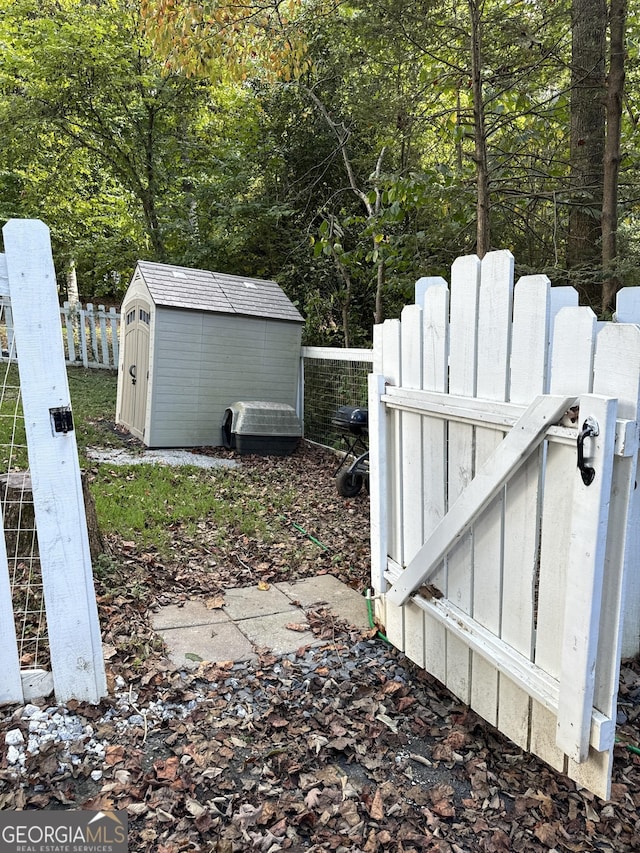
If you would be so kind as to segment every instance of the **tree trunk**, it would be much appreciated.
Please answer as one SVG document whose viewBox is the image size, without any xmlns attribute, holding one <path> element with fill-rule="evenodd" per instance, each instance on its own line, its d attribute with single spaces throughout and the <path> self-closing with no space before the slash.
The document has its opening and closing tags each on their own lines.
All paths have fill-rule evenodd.
<svg viewBox="0 0 640 853">
<path fill-rule="evenodd" d="M 598 266 L 601 258 L 601 218 L 603 194 L 603 166 L 605 123 L 605 80 L 604 76 L 607 15 L 606 0 L 573 0 L 572 9 L 571 123 L 570 128 L 571 193 L 567 247 L 567 262 L 569 269 L 585 271 L 584 281 L 577 283 L 582 292 L 583 300 L 598 309 L 601 302 L 601 294 L 594 268 Z"/>
<path fill-rule="evenodd" d="M 386 279 L 386 267 L 384 261 L 380 259 L 377 266 L 376 292 L 375 295 L 375 307 L 374 322 L 376 325 L 380 324 L 384 321 L 383 292 Z"/>
<path fill-rule="evenodd" d="M 602 302 L 602 312 L 612 312 L 615 308 L 615 296 L 622 285 L 616 271 L 617 249 L 617 215 L 619 170 L 621 155 L 620 149 L 622 108 L 625 76 L 625 32 L 627 12 L 627 0 L 611 0 L 610 9 L 610 52 L 607 82 L 606 123 L 602 219 L 602 263 L 604 275 Z"/>
<path fill-rule="evenodd" d="M 76 266 L 76 263 L 74 259 L 70 260 L 67 268 L 66 277 L 67 298 L 70 305 L 73 309 L 79 302 L 79 295 Z"/>
<path fill-rule="evenodd" d="M 491 248 L 489 180 L 482 78 L 482 31 L 480 6 L 477 0 L 468 0 L 471 19 L 471 68 L 474 123 L 474 136 L 477 194 L 476 251 L 481 259 Z"/>
</svg>

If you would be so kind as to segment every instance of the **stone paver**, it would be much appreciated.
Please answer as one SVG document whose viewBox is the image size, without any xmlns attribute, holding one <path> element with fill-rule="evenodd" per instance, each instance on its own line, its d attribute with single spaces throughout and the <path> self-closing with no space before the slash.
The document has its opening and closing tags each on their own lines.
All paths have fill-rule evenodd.
<svg viewBox="0 0 640 853">
<path fill-rule="evenodd" d="M 166 628 L 159 632 L 166 644 L 169 658 L 176 667 L 183 669 L 197 668 L 202 661 L 218 662 L 231 660 L 235 661 L 256 660 L 257 656 L 253 645 L 232 621 L 228 621 L 213 624 L 192 626 L 188 628 Z"/>
<path fill-rule="evenodd" d="M 294 630 L 286 625 L 307 626 L 305 608 L 326 607 L 337 617 L 364 631 L 369 627 L 367 604 L 364 597 L 332 576 L 323 575 L 295 582 L 280 582 L 262 591 L 257 586 L 226 590 L 224 594 L 224 605 L 222 609 L 208 609 L 202 600 L 194 599 L 179 605 L 167 605 L 152 614 L 152 626 L 164 639 L 170 659 L 178 668 L 195 668 L 203 660 L 214 662 L 256 660 L 256 648 L 267 648 L 277 655 L 288 654 L 318 641 L 311 630 Z"/>
<path fill-rule="evenodd" d="M 326 606 L 336 616 L 343 619 L 349 624 L 361 629 L 365 630 L 369 627 L 368 611 L 365 597 L 333 576 L 329 575 L 321 575 L 291 583 L 283 582 L 276 584 L 277 588 L 294 601 L 298 601 L 303 608 L 307 609 L 314 606 Z"/>
<path fill-rule="evenodd" d="M 167 605 L 152 614 L 152 626 L 154 630 L 159 631 L 168 628 L 188 628 L 192 626 L 212 624 L 229 621 L 229 616 L 220 609 L 208 609 L 201 600 L 193 599 L 178 605 Z"/>
<path fill-rule="evenodd" d="M 225 590 L 224 595 L 224 611 L 233 621 L 288 611 L 294 611 L 290 598 L 274 586 L 270 586 L 267 590 L 261 590 L 256 586 Z"/>
<path fill-rule="evenodd" d="M 289 624 L 300 625 L 307 625 L 303 611 L 291 607 L 291 612 L 280 613 L 240 620 L 237 624 L 240 631 L 257 647 L 267 648 L 277 655 L 283 655 L 297 651 L 300 647 L 309 646 L 318 640 L 310 629 L 303 632 L 285 627 Z"/>
</svg>

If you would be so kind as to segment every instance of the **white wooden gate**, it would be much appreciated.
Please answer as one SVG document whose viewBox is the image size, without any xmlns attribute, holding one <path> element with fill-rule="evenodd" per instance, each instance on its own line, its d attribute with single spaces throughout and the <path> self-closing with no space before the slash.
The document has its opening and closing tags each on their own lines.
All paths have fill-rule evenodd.
<svg viewBox="0 0 640 853">
<path fill-rule="evenodd" d="M 546 276 L 526 276 L 514 288 L 512 254 L 501 251 L 457 259 L 452 268 L 450 289 L 443 279 L 421 279 L 416 286 L 416 303 L 375 330 L 369 406 L 372 526 L 372 584 L 378 595 L 377 614 L 390 640 L 510 739 L 605 799 L 609 796 L 614 742 L 630 505 L 635 484 L 638 437 L 637 415 L 640 391 L 640 329 L 632 324 L 598 323 L 591 309 L 580 307 L 573 288 L 552 288 Z"/>
<path fill-rule="evenodd" d="M 12 220 L 3 227 L 5 253 L 0 256 L 0 301 L 11 309 L 12 325 L 10 362 L 17 354 L 19 385 L 31 478 L 42 585 L 45 603 L 52 677 L 56 700 L 63 702 L 71 698 L 95 702 L 106 694 L 106 681 L 94 589 L 81 481 L 63 349 L 56 281 L 48 229 L 40 221 Z M 16 634 L 5 536 L 0 537 L 0 703 L 21 702 L 25 697 L 24 684 L 33 684 L 39 674 L 22 670 Z"/>
</svg>

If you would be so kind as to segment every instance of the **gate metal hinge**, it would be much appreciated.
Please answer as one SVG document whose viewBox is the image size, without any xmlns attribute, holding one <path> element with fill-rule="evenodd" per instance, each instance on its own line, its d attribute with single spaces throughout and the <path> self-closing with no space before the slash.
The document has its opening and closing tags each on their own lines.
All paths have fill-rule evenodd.
<svg viewBox="0 0 640 853">
<path fill-rule="evenodd" d="M 51 421 L 53 433 L 61 433 L 66 434 L 74 430 L 73 417 L 71 407 L 68 406 L 64 407 L 50 408 Z"/>
</svg>

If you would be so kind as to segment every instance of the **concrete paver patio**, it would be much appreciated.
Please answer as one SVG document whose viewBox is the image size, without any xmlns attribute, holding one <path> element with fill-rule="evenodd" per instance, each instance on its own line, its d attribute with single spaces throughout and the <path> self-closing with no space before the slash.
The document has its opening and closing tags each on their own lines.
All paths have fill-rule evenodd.
<svg viewBox="0 0 640 853">
<path fill-rule="evenodd" d="M 214 662 L 256 660 L 258 648 L 267 648 L 277 655 L 288 654 L 317 641 L 311 629 L 303 630 L 307 624 L 306 611 L 325 606 L 336 617 L 365 631 L 369 626 L 366 598 L 330 575 L 321 575 L 316 577 L 293 582 L 276 583 L 264 589 L 255 586 L 227 590 L 224 594 L 224 606 L 209 610 L 201 599 L 189 600 L 179 605 L 167 605 L 152 614 L 152 627 L 165 641 L 170 659 L 178 668 L 195 668 L 203 660 Z"/>
</svg>

